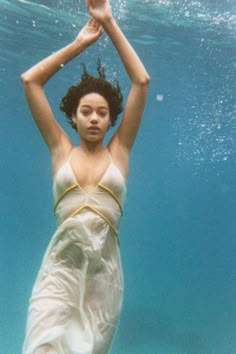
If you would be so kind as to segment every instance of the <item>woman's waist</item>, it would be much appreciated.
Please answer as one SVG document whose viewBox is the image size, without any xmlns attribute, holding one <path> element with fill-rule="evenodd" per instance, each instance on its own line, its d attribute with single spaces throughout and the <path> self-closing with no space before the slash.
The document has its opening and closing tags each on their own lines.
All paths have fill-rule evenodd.
<svg viewBox="0 0 236 354">
<path fill-rule="evenodd" d="M 117 234 L 120 221 L 122 214 L 119 208 L 115 205 L 108 207 L 100 204 L 84 202 L 79 204 L 75 203 L 67 204 L 69 203 L 60 203 L 55 210 L 55 214 L 57 221 L 59 225 L 66 221 L 68 219 L 77 217 L 80 215 L 86 215 L 86 219 L 92 226 L 95 216 L 106 222 L 113 230 Z"/>
</svg>

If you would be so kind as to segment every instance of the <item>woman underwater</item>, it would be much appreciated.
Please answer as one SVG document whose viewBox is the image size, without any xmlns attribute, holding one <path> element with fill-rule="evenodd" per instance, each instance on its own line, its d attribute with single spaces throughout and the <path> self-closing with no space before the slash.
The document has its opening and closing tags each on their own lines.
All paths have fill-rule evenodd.
<svg viewBox="0 0 236 354">
<path fill-rule="evenodd" d="M 123 290 L 123 277 L 119 251 L 118 228 L 126 193 L 126 179 L 128 172 L 129 155 L 139 127 L 144 108 L 149 80 L 149 77 L 142 63 L 113 18 L 111 7 L 108 0 L 86 0 L 91 17 L 73 42 L 36 65 L 22 75 L 23 84 L 29 106 L 36 123 L 51 153 L 54 180 L 53 189 L 55 201 L 55 213 L 58 223 L 58 227 L 47 249 L 32 292 L 28 314 L 26 336 L 23 350 L 23 354 L 104 354 L 109 352 L 118 323 L 122 304 Z M 131 87 L 127 100 L 122 120 L 107 146 L 102 143 L 109 127 L 115 124 L 118 115 L 122 110 L 122 96 L 118 83 L 114 86 L 106 80 L 104 69 L 98 64 L 99 77 L 90 76 L 85 69 L 79 84 L 70 88 L 67 94 L 62 100 L 61 109 L 66 115 L 73 128 L 77 131 L 80 141 L 80 146 L 74 146 L 71 140 L 55 119 L 43 89 L 44 84 L 64 65 L 77 56 L 100 37 L 105 30 L 115 47 L 131 80 Z"/>
</svg>

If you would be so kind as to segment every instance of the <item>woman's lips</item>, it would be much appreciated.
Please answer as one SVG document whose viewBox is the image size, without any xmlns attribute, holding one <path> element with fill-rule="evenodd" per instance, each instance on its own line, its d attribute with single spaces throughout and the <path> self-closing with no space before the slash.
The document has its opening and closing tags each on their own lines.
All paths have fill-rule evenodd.
<svg viewBox="0 0 236 354">
<path fill-rule="evenodd" d="M 87 129 L 91 132 L 98 132 L 100 129 L 97 127 L 90 127 Z"/>
</svg>

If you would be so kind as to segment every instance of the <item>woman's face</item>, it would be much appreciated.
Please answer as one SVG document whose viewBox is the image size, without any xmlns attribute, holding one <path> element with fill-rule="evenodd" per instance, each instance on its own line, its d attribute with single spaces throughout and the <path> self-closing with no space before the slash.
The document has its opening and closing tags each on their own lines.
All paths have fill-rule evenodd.
<svg viewBox="0 0 236 354">
<path fill-rule="evenodd" d="M 81 139 L 92 142 L 102 141 L 111 123 L 110 118 L 110 114 L 109 107 L 108 103 L 104 97 L 97 93 L 89 93 L 81 98 L 77 110 L 76 114 L 72 118 L 77 128 L 78 133 Z"/>
</svg>

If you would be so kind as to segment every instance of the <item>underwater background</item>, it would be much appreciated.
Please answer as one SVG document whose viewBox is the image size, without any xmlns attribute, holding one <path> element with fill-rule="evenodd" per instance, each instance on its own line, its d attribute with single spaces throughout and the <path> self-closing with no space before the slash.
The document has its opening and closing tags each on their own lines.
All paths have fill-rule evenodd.
<svg viewBox="0 0 236 354">
<path fill-rule="evenodd" d="M 144 63 L 151 77 L 148 99 L 142 125 L 131 156 L 127 200 L 120 230 L 120 240 L 125 282 L 124 304 L 118 332 L 113 345 L 112 354 L 236 354 L 236 132 L 236 106 L 235 93 L 236 71 L 236 4 L 234 0 L 191 1 L 181 0 L 111 0 L 115 17 Z M 0 106 L 1 110 L 0 127 L 1 180 L 0 231 L 0 354 L 20 354 L 24 337 L 28 302 L 34 281 L 48 243 L 56 228 L 53 211 L 51 166 L 49 153 L 32 119 L 23 95 L 20 74 L 43 58 L 72 41 L 87 19 L 85 1 L 61 0 L 0 0 Z M 125 96 L 129 90 L 129 81 L 118 56 L 105 34 L 102 39 L 60 71 L 46 86 L 46 91 L 59 122 L 77 144 L 77 138 L 58 108 L 60 100 L 70 85 L 79 81 L 83 61 L 90 71 L 95 73 L 97 57 L 101 58 L 110 79 L 119 79 Z"/>
</svg>

